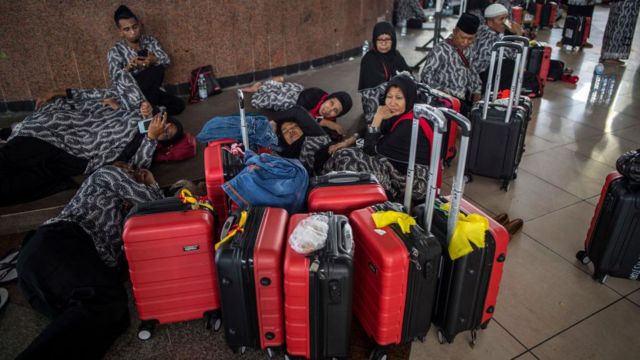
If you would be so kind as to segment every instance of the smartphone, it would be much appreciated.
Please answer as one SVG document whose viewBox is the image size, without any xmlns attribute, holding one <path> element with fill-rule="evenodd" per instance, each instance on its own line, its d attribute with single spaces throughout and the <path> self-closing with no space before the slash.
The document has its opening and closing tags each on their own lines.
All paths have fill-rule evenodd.
<svg viewBox="0 0 640 360">
<path fill-rule="evenodd" d="M 146 49 L 142 49 L 138 51 L 137 54 L 140 57 L 147 57 L 148 55 L 148 50 Z"/>
<path fill-rule="evenodd" d="M 138 128 L 140 133 L 144 134 L 148 132 L 150 123 L 151 123 L 152 119 L 153 118 L 148 118 L 150 119 L 146 119 L 138 121 Z"/>
<path fill-rule="evenodd" d="M 504 22 L 504 24 L 507 28 L 511 29 L 512 25 L 511 21 L 508 19 L 507 18 Z"/>
</svg>

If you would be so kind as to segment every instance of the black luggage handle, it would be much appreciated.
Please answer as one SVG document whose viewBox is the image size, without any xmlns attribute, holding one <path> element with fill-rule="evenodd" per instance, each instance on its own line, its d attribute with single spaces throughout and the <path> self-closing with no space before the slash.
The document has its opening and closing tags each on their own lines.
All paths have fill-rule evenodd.
<svg viewBox="0 0 640 360">
<path fill-rule="evenodd" d="M 491 55 L 487 84 L 486 84 L 482 114 L 482 120 L 486 120 L 492 91 L 495 101 L 497 98 L 497 94 L 500 83 L 500 78 L 504 56 L 504 48 L 510 48 L 516 50 L 515 68 L 521 71 L 514 71 L 511 83 L 507 110 L 504 123 L 508 123 L 510 120 L 514 104 L 519 98 L 519 94 L 515 93 L 520 91 L 522 75 L 519 73 L 524 69 L 522 65 L 523 59 L 524 47 L 520 44 L 503 41 L 498 41 L 492 46 Z M 498 60 L 497 71 L 496 68 L 496 60 Z M 497 74 L 496 79 L 494 79 L 494 74 Z M 493 91 L 490 90 L 493 84 Z"/>
<path fill-rule="evenodd" d="M 447 121 L 442 112 L 436 108 L 426 104 L 414 104 L 414 118 L 412 122 L 412 128 L 410 148 L 410 155 L 407 173 L 405 191 L 404 205 L 407 210 L 411 210 L 411 202 L 413 186 L 413 181 L 415 169 L 415 161 L 417 149 L 417 140 L 419 128 L 419 119 L 424 118 L 433 124 L 434 132 L 433 140 L 431 146 L 431 155 L 428 178 L 427 190 L 425 202 L 426 207 L 424 224 L 427 232 L 430 233 L 434 207 L 437 190 L 437 179 L 440 161 L 440 157 L 443 140 L 443 135 L 445 131 Z"/>
<path fill-rule="evenodd" d="M 330 184 L 334 184 L 355 183 L 372 179 L 377 182 L 377 180 L 374 175 L 366 173 L 353 172 L 347 171 L 337 171 L 339 172 L 334 172 L 324 175 L 315 177 L 312 181 L 313 186 L 319 185 L 327 183 Z"/>
<path fill-rule="evenodd" d="M 464 175 L 466 164 L 470 138 L 471 130 L 471 123 L 469 119 L 462 115 L 448 108 L 439 108 L 442 111 L 451 117 L 461 130 L 461 142 L 458 157 L 458 163 L 451 190 L 451 199 L 448 217 L 447 228 L 447 244 L 449 244 L 457 225 L 458 215 L 464 189 Z"/>
<path fill-rule="evenodd" d="M 514 35 L 507 35 L 502 38 L 503 41 L 510 41 L 516 43 L 522 43 L 523 47 L 523 52 L 521 60 L 520 72 L 520 76 L 519 80 L 517 84 L 516 97 L 516 103 L 518 102 L 517 100 L 521 95 L 524 78 L 524 74 L 526 70 L 527 66 L 528 59 L 529 45 L 529 40 L 527 37 Z M 493 95 L 497 97 L 497 94 Z"/>
<path fill-rule="evenodd" d="M 243 144 L 246 152 L 250 149 L 249 147 L 248 132 L 245 113 L 244 104 L 244 95 L 241 89 L 237 89 L 237 95 L 241 125 L 241 131 Z"/>
</svg>

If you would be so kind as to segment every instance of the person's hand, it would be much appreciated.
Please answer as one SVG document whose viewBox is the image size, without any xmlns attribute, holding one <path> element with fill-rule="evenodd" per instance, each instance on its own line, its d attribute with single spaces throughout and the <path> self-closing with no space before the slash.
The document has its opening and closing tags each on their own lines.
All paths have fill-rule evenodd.
<svg viewBox="0 0 640 360">
<path fill-rule="evenodd" d="M 154 53 L 150 52 L 149 52 L 147 57 L 145 59 L 147 63 L 149 66 L 152 65 L 156 64 L 158 62 L 158 58 Z"/>
<path fill-rule="evenodd" d="M 345 135 L 346 132 L 343 126 L 334 121 L 324 119 L 319 122 L 320 127 L 321 126 L 326 127 L 335 131 L 340 135 Z"/>
<path fill-rule="evenodd" d="M 166 118 L 167 120 L 167 112 L 162 112 L 164 113 L 159 113 L 155 115 L 151 122 L 149 126 L 147 135 L 149 139 L 154 140 L 158 140 L 159 136 L 163 134 L 167 125 Z"/>
<path fill-rule="evenodd" d="M 481 100 L 481 95 L 480 93 L 476 93 L 472 95 L 472 98 L 473 102 L 477 102 L 477 101 Z"/>
<path fill-rule="evenodd" d="M 348 145 L 344 142 L 340 142 L 329 146 L 328 149 L 328 153 L 331 155 L 335 154 L 338 150 L 348 147 L 346 146 Z"/>
<path fill-rule="evenodd" d="M 136 169 L 134 176 L 136 180 L 137 181 L 144 184 L 148 186 L 152 185 L 156 183 L 156 181 L 151 171 L 150 171 L 146 169 L 138 169 L 137 171 Z"/>
<path fill-rule="evenodd" d="M 147 101 L 143 101 L 140 106 L 140 112 L 143 118 L 149 118 L 152 116 L 153 110 L 152 105 Z"/>
<path fill-rule="evenodd" d="M 379 106 L 374 117 L 377 116 L 384 120 L 392 117 L 394 114 L 386 105 L 383 105 Z"/>
<path fill-rule="evenodd" d="M 36 110 L 37 110 L 45 104 L 52 100 L 54 97 L 61 96 L 66 96 L 66 91 L 58 90 L 53 90 L 48 92 L 44 95 L 36 98 L 35 109 Z"/>
<path fill-rule="evenodd" d="M 111 107 L 113 110 L 117 110 L 119 107 L 120 106 L 118 101 L 112 98 L 106 98 L 102 100 L 102 105 Z"/>
<path fill-rule="evenodd" d="M 509 31 L 510 31 L 516 35 L 521 36 L 523 35 L 523 31 L 522 27 L 519 23 L 513 22 L 510 23 Z"/>
</svg>

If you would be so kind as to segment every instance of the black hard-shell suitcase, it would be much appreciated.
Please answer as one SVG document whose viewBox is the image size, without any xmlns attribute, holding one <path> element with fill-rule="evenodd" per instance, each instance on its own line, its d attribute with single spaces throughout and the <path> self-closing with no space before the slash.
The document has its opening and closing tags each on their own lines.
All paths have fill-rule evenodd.
<svg viewBox="0 0 640 360">
<path fill-rule="evenodd" d="M 521 44 L 500 41 L 493 45 L 487 88 L 484 101 L 475 103 L 470 114 L 470 118 L 474 126 L 470 143 L 469 159 L 467 165 L 467 173 L 496 178 L 502 180 L 502 189 L 508 191 L 510 181 L 517 177 L 517 169 L 524 151 L 524 143 L 528 120 L 528 115 L 525 109 L 517 104 L 521 101 L 519 96 L 515 97 L 521 85 L 521 76 L 524 48 Z M 508 100 L 497 99 L 497 85 L 491 92 L 493 75 L 496 65 L 496 58 L 506 49 L 516 49 L 516 69 L 521 69 L 513 74 L 512 85 Z M 498 71 L 501 66 L 498 62 Z M 500 82 L 498 78 L 494 83 Z M 493 101 L 489 101 L 493 95 Z"/>
<path fill-rule="evenodd" d="M 284 268 L 285 319 L 287 351 L 289 355 L 302 356 L 308 359 L 339 358 L 348 358 L 352 315 L 353 277 L 353 235 L 347 216 L 324 213 L 329 216 L 329 227 L 325 247 L 306 256 L 295 252 L 290 246 L 286 245 Z M 309 214 L 295 214 L 290 219 L 287 239 L 299 222 L 309 216 Z"/>
<path fill-rule="evenodd" d="M 568 16 L 565 20 L 562 36 L 562 44 L 565 45 L 575 47 L 581 47 L 583 44 L 583 33 L 585 25 L 585 20 L 583 17 L 573 16 Z"/>
<path fill-rule="evenodd" d="M 584 263 L 593 262 L 594 266 L 593 278 L 604 283 L 609 275 L 616 277 L 626 278 L 636 280 L 640 279 L 640 183 L 635 183 L 630 181 L 617 172 L 613 172 L 608 175 L 602 190 L 599 202 L 596 208 L 585 243 L 585 250 L 579 251 L 576 255 L 578 259 Z"/>
<path fill-rule="evenodd" d="M 222 315 L 227 343 L 232 350 L 242 353 L 247 347 L 266 349 L 269 357 L 273 357 L 273 348 L 278 348 L 284 344 L 284 313 L 282 297 L 282 264 L 288 215 L 285 209 L 265 207 L 253 207 L 246 211 L 246 220 L 240 231 L 235 232 L 230 239 L 217 245 L 215 258 L 222 306 Z M 231 215 L 225 223 L 221 236 L 223 240 L 232 228 L 240 225 L 242 212 L 238 211 Z"/>
</svg>

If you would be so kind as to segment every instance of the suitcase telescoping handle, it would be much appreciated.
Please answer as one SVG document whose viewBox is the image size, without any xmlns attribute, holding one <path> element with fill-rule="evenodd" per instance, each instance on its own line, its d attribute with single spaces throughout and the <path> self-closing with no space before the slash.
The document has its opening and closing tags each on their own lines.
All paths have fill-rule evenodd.
<svg viewBox="0 0 640 360">
<path fill-rule="evenodd" d="M 364 181 L 369 181 L 373 175 L 366 173 L 361 173 L 349 171 L 340 171 L 336 172 L 333 172 L 326 175 L 316 177 L 315 181 L 317 185 L 318 184 L 341 184 L 348 183 L 346 184 L 356 183 Z"/>
<path fill-rule="evenodd" d="M 424 118 L 432 124 L 434 130 L 434 134 L 431 146 L 429 170 L 425 205 L 426 207 L 424 222 L 427 232 L 430 232 L 434 206 L 437 190 L 437 180 L 439 168 L 442 143 L 446 125 L 446 120 L 443 114 L 434 107 L 424 104 L 416 104 L 414 107 L 414 117 L 412 121 L 412 128 L 409 159 L 406 181 L 404 204 L 405 208 L 410 212 L 413 187 L 413 180 L 415 176 L 415 165 L 419 127 L 419 119 Z"/>
<path fill-rule="evenodd" d="M 523 52 L 521 61 L 520 68 L 519 80 L 517 84 L 516 99 L 516 105 L 519 101 L 519 98 L 522 92 L 522 87 L 524 78 L 524 74 L 527 66 L 529 46 L 529 40 L 527 37 L 515 35 L 507 35 L 502 38 L 502 41 L 508 41 L 516 43 L 521 43 L 523 47 Z M 498 96 L 495 93 L 494 96 Z"/>
<path fill-rule="evenodd" d="M 448 218 L 447 231 L 447 244 L 449 243 L 456 227 L 458 218 L 457 215 L 459 211 L 464 188 L 464 174 L 467 158 L 471 128 L 471 123 L 467 118 L 451 109 L 445 108 L 439 108 L 444 113 L 458 125 L 461 130 L 461 140 L 460 149 L 458 155 L 458 162 L 451 192 L 451 200 Z"/>
<path fill-rule="evenodd" d="M 244 104 L 244 95 L 242 90 L 238 89 L 237 92 L 239 111 L 241 123 L 241 131 L 243 143 L 246 152 L 249 148 L 248 132 L 245 113 Z"/>
<path fill-rule="evenodd" d="M 511 42 L 499 41 L 492 46 L 489 71 L 487 79 L 487 83 L 485 91 L 485 95 L 483 107 L 482 119 L 486 121 L 492 92 L 496 99 L 500 83 L 500 76 L 505 49 L 512 49 L 516 51 L 515 70 L 520 68 L 524 50 L 523 45 Z M 514 104 L 514 98 L 517 102 L 519 98 L 515 93 L 516 93 L 519 74 L 519 71 L 514 71 L 511 83 L 505 122 L 509 122 Z M 496 60 L 498 65 L 496 71 Z M 489 90 L 493 87 L 493 91 Z M 494 74 L 496 75 L 494 80 Z"/>
</svg>

